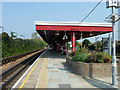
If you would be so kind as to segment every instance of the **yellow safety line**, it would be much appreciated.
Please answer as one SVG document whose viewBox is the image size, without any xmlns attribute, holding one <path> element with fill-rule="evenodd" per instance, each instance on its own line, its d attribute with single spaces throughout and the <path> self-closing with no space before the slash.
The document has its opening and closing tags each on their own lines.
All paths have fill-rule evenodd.
<svg viewBox="0 0 120 90">
<path fill-rule="evenodd" d="M 37 86 L 37 88 L 47 88 L 47 70 L 48 62 L 48 58 L 45 58 L 43 63 L 42 66 L 40 74 L 40 76 Z"/>
<path fill-rule="evenodd" d="M 20 86 L 19 88 L 22 88 L 31 74 L 40 60 L 42 59 L 40 57 L 39 59 L 35 64 L 33 68 L 31 70 L 28 75 Z"/>
</svg>

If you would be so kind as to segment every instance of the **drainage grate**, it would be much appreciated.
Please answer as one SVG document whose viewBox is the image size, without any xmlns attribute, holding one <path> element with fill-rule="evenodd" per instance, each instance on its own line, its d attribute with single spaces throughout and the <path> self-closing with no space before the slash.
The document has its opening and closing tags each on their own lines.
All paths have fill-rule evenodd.
<svg viewBox="0 0 120 90">
<path fill-rule="evenodd" d="M 54 67 L 46 67 L 49 69 L 54 69 Z"/>
<path fill-rule="evenodd" d="M 59 88 L 71 88 L 70 84 L 59 84 Z"/>
</svg>

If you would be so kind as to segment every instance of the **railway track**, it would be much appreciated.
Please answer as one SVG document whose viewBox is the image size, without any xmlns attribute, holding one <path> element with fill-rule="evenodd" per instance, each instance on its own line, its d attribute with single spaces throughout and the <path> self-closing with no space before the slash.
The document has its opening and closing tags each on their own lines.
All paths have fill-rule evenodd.
<svg viewBox="0 0 120 90">
<path fill-rule="evenodd" d="M 41 49 L 37 49 L 39 50 L 36 50 L 24 53 L 14 56 L 7 58 L 5 58 L 0 61 L 0 65 L 4 65 L 11 62 L 16 61 L 18 59 L 28 55 L 38 51 Z"/>
<path fill-rule="evenodd" d="M 12 87 L 15 83 L 20 77 L 27 69 L 39 56 L 40 55 L 46 50 L 44 50 L 32 56 L 19 64 L 11 68 L 7 71 L 1 74 L 3 75 L 0 75 L 0 81 L 1 81 L 0 85 L 0 89 L 5 90 L 3 89 L 11 88 L 12 88 Z"/>
</svg>

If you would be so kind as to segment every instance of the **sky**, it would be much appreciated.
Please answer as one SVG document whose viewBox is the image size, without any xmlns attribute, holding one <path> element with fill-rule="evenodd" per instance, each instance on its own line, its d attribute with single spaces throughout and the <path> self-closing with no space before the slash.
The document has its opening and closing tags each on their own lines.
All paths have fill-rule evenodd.
<svg viewBox="0 0 120 90">
<path fill-rule="evenodd" d="M 11 31 L 12 31 L 16 32 L 18 37 L 19 37 L 22 35 L 25 37 L 23 38 L 29 39 L 32 37 L 32 33 L 35 32 L 35 26 L 34 21 L 61 21 L 59 22 L 65 21 L 63 22 L 75 21 L 80 22 L 95 6 L 98 2 L 2 2 L 2 21 L 3 31 L 7 32 L 9 35 Z M 109 22 L 105 22 L 104 19 L 111 14 L 111 9 L 106 9 L 106 3 L 104 2 L 102 2 L 93 12 L 84 22 L 104 23 L 108 23 Z M 118 23 L 116 23 L 116 39 L 118 39 L 117 31 L 118 25 Z M 94 41 L 94 38 L 89 39 L 92 41 Z M 104 37 L 109 36 L 107 35 L 101 36 Z M 118 12 L 117 9 L 116 12 Z"/>
</svg>

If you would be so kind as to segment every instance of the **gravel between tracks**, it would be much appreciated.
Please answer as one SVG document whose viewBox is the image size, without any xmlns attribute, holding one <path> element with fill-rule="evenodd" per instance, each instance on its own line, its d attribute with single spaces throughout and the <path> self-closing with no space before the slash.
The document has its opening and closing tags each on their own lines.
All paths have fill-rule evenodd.
<svg viewBox="0 0 120 90">
<path fill-rule="evenodd" d="M 0 75 L 4 72 L 13 67 L 20 63 L 26 59 L 32 56 L 41 51 L 41 50 L 28 55 L 16 60 L 16 61 L 11 62 L 2 66 L 0 66 L 0 70 L 2 70 L 2 72 L 0 72 Z"/>
</svg>

